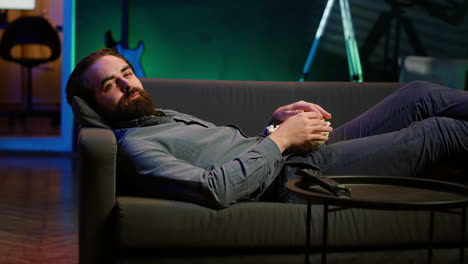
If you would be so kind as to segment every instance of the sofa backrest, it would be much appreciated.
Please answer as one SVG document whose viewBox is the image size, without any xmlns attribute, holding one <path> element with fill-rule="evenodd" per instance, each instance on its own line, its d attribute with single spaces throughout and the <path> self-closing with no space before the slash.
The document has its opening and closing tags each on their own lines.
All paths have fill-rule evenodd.
<svg viewBox="0 0 468 264">
<path fill-rule="evenodd" d="M 144 87 L 154 99 L 157 107 L 176 110 L 180 112 L 187 113 L 219 125 L 234 124 L 241 128 L 247 135 L 253 136 L 262 132 L 270 118 L 272 113 L 277 107 L 301 100 L 308 101 L 320 105 L 333 115 L 331 122 L 333 127 L 337 127 L 357 116 L 374 105 L 383 98 L 402 85 L 401 83 L 368 83 L 346 82 L 281 82 L 247 81 L 197 80 L 163 79 L 157 78 L 142 78 L 142 82 Z"/>
</svg>

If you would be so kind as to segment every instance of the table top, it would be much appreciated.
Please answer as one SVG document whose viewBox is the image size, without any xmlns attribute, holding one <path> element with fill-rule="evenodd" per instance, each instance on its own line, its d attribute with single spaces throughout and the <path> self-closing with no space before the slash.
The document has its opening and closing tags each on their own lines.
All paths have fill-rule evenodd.
<svg viewBox="0 0 468 264">
<path fill-rule="evenodd" d="M 333 205 L 361 208 L 386 209 L 393 210 L 427 210 L 442 209 L 459 208 L 468 206 L 468 186 L 449 182 L 419 178 L 378 176 L 327 176 L 330 178 L 344 185 L 350 189 L 351 197 L 347 198 L 338 197 L 309 180 L 302 178 L 291 180 L 286 183 L 286 187 L 293 192 L 310 201 L 316 201 Z"/>
</svg>

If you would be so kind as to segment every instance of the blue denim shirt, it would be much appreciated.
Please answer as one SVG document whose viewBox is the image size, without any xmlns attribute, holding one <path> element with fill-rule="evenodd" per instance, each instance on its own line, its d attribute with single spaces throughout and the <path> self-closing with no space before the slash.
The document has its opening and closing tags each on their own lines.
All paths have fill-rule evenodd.
<svg viewBox="0 0 468 264">
<path fill-rule="evenodd" d="M 151 186 L 154 190 L 154 196 L 192 202 L 212 207 L 226 207 L 242 200 L 254 199 L 265 191 L 279 173 L 284 162 L 281 152 L 273 141 L 266 136 L 247 137 L 237 128 L 233 126 L 218 126 L 191 116 L 171 110 L 162 110 L 167 116 L 144 117 L 140 119 L 131 121 L 126 127 L 114 130 L 119 146 L 119 150 L 124 152 L 136 170 L 137 176 L 150 177 L 157 180 L 155 186 Z"/>
</svg>

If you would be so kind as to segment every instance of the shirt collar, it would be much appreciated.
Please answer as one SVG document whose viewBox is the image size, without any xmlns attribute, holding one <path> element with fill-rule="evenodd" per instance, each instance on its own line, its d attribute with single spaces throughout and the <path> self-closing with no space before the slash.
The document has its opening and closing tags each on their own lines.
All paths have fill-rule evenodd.
<svg viewBox="0 0 468 264">
<path fill-rule="evenodd" d="M 114 129 L 121 129 L 126 128 L 141 127 L 152 126 L 162 124 L 169 123 L 174 121 L 171 117 L 167 116 L 163 111 L 159 110 L 155 116 L 146 116 L 136 119 L 133 120 L 116 122 L 112 123 L 111 127 Z"/>
</svg>

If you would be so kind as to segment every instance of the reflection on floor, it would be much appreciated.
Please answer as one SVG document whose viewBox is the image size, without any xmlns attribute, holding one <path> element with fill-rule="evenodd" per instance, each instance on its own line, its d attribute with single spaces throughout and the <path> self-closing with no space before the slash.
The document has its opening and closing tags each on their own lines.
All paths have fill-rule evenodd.
<svg viewBox="0 0 468 264">
<path fill-rule="evenodd" d="M 48 154 L 0 153 L 0 263 L 17 264 L 78 264 L 78 256 L 77 180 L 73 172 L 74 156 L 70 154 Z"/>
<path fill-rule="evenodd" d="M 59 116 L 30 116 L 22 118 L 17 118 L 9 116 L 0 116 L 0 137 L 19 136 L 19 137 L 42 136 L 60 136 L 60 125 Z"/>
</svg>

